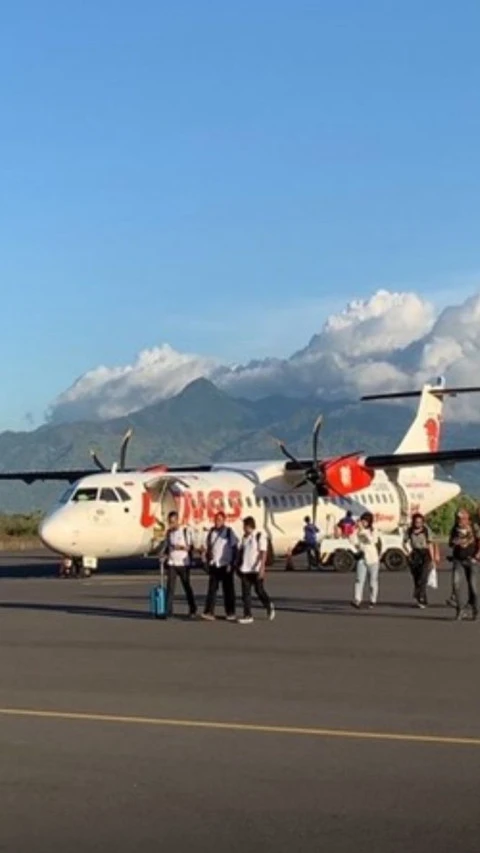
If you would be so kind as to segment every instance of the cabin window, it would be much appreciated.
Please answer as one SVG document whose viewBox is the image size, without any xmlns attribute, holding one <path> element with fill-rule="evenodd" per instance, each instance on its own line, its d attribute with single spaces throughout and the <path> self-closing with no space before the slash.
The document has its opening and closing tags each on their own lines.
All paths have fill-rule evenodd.
<svg viewBox="0 0 480 853">
<path fill-rule="evenodd" d="M 98 489 L 94 488 L 79 488 L 75 493 L 72 499 L 73 501 L 77 502 L 96 501 L 98 493 Z"/>
<path fill-rule="evenodd" d="M 375 496 L 377 503 L 380 503 L 381 501 L 380 495 L 378 494 L 375 495 Z"/>
<path fill-rule="evenodd" d="M 120 498 L 123 502 L 129 501 L 132 499 L 130 495 L 121 487 L 117 487 L 116 491 Z"/>
<path fill-rule="evenodd" d="M 103 488 L 100 493 L 100 500 L 108 502 L 118 502 L 118 498 L 113 488 Z"/>
<path fill-rule="evenodd" d="M 280 504 L 285 507 L 286 505 L 286 499 L 284 495 L 281 495 L 280 498 Z"/>
<path fill-rule="evenodd" d="M 259 507 L 260 507 L 262 503 L 261 499 L 257 497 L 256 500 L 256 506 Z"/>
<path fill-rule="evenodd" d="M 273 505 L 273 506 L 277 507 L 278 505 L 278 500 L 276 496 L 272 496 L 271 500 Z"/>
<path fill-rule="evenodd" d="M 290 506 L 294 507 L 296 504 L 295 496 L 291 495 L 290 494 L 289 499 Z"/>
<path fill-rule="evenodd" d="M 250 497 L 246 497 L 246 503 L 247 507 L 251 508 L 252 506 L 252 501 Z"/>
<path fill-rule="evenodd" d="M 388 502 L 388 498 L 387 498 L 386 494 L 382 494 L 382 498 L 384 503 L 387 503 Z"/>
</svg>

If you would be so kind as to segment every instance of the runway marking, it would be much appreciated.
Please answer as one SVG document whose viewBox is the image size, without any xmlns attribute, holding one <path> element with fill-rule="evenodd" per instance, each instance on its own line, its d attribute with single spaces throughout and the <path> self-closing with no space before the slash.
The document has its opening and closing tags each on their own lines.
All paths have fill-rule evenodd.
<svg viewBox="0 0 480 853">
<path fill-rule="evenodd" d="M 419 735 L 403 733 L 363 731 L 321 728 L 211 721 L 133 716 L 79 712 L 69 712 L 34 709 L 0 708 L 0 716 L 21 717 L 71 721 L 125 724 L 144 726 L 183 728 L 251 733 L 305 736 L 324 738 L 350 739 L 443 745 L 480 746 L 480 737 L 465 737 L 434 735 Z"/>
</svg>

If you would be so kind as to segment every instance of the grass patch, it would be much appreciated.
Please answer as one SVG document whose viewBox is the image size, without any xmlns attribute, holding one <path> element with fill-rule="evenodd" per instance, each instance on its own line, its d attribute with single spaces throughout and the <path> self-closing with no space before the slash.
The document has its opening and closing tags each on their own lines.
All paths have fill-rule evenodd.
<svg viewBox="0 0 480 853">
<path fill-rule="evenodd" d="M 25 514 L 17 513 L 15 514 L 8 514 L 0 515 L 0 538 L 35 538 L 38 534 L 38 527 L 42 517 L 41 513 L 35 513 Z"/>
</svg>

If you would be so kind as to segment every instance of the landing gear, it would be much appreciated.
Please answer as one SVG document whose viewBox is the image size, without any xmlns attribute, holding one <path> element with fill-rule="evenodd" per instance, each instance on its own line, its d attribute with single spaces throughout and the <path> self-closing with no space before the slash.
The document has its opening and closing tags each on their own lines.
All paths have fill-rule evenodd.
<svg viewBox="0 0 480 853">
<path fill-rule="evenodd" d="M 59 568 L 59 577 L 66 578 L 71 578 L 75 577 L 80 578 L 86 578 L 91 576 L 93 570 L 97 568 L 98 561 L 94 558 L 85 557 L 81 558 L 76 557 L 72 558 L 65 557 L 61 560 Z"/>
</svg>

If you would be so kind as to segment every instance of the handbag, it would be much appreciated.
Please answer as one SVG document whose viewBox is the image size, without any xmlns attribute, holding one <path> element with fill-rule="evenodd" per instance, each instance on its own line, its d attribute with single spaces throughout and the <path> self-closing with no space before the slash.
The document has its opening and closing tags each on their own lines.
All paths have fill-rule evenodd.
<svg viewBox="0 0 480 853">
<path fill-rule="evenodd" d="M 434 589 L 438 589 L 438 578 L 437 571 L 436 567 L 432 567 L 430 570 L 427 581 L 427 587 Z"/>
</svg>

